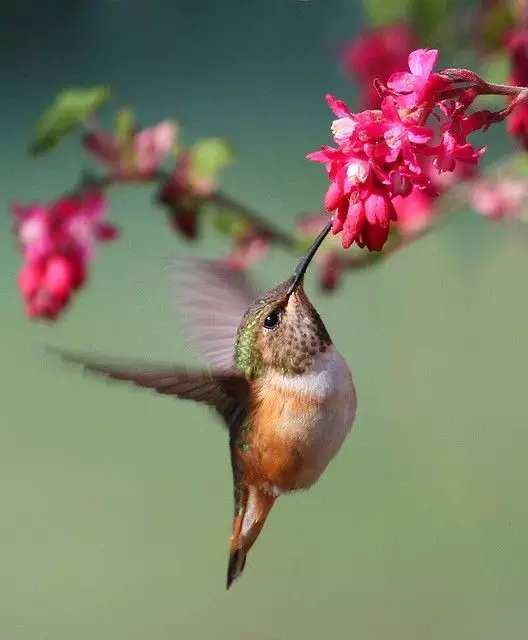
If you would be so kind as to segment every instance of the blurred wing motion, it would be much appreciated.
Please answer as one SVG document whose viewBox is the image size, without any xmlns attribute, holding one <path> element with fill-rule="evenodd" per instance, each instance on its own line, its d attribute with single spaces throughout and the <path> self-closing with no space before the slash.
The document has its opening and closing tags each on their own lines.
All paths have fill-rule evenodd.
<svg viewBox="0 0 528 640">
<path fill-rule="evenodd" d="M 182 367 L 161 366 L 127 360 L 115 361 L 111 363 L 88 354 L 76 353 L 55 349 L 49 350 L 64 361 L 80 365 L 87 371 L 100 374 L 110 379 L 128 382 L 137 386 L 151 389 L 159 393 L 206 404 L 214 408 L 231 430 L 245 420 L 247 413 L 248 383 L 245 377 L 236 373 L 224 372 L 216 373 L 212 372 L 187 370 Z"/>
<path fill-rule="evenodd" d="M 172 261 L 172 278 L 174 285 L 174 302 L 181 317 L 184 329 L 191 347 L 212 367 L 222 370 L 232 369 L 235 343 L 237 331 L 244 313 L 259 294 L 244 274 L 216 261 L 188 258 L 178 258 Z"/>
</svg>

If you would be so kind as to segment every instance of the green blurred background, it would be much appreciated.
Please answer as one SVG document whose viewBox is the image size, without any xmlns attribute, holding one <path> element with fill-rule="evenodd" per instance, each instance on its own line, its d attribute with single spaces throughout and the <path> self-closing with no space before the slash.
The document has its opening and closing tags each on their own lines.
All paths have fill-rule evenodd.
<svg viewBox="0 0 528 640">
<path fill-rule="evenodd" d="M 319 208 L 326 185 L 325 173 L 303 156 L 327 140 L 330 115 L 322 97 L 329 90 L 353 104 L 353 88 L 336 63 L 336 46 L 362 29 L 354 0 L 200 0 L 108 0 L 5 3 L 0 28 L 2 59 L 1 283 L 0 378 L 0 637 L 4 640 L 163 640 L 174 638 L 286 639 L 350 638 L 420 640 L 519 638 L 525 636 L 528 563 L 526 376 L 526 282 L 528 239 L 512 229 L 487 224 L 470 211 L 377 268 L 351 275 L 336 296 L 319 296 L 313 273 L 307 285 L 338 346 L 351 364 L 359 393 L 359 413 L 351 438 L 319 484 L 307 494 L 280 499 L 249 559 L 244 578 L 227 593 L 224 588 L 232 509 L 232 488 L 225 433 L 206 409 L 87 378 L 44 357 L 44 344 L 192 363 L 177 318 L 171 317 L 165 259 L 173 253 L 219 256 L 227 247 L 211 232 L 195 246 L 186 245 L 169 232 L 164 214 L 154 209 L 150 187 L 132 187 L 112 192 L 111 218 L 125 229 L 121 243 L 99 249 L 90 285 L 54 328 L 26 322 L 14 283 L 20 260 L 13 247 L 8 210 L 11 201 L 49 200 L 69 187 L 87 162 L 73 137 L 44 158 L 32 161 L 25 153 L 34 120 L 63 86 L 112 83 L 121 104 L 132 104 L 145 127 L 169 116 L 182 120 L 184 141 L 217 134 L 230 140 L 241 160 L 224 174 L 222 187 L 286 229 L 298 213 Z M 265 287 L 282 281 L 294 266 L 294 258 L 275 250 L 254 272 Z"/>
</svg>

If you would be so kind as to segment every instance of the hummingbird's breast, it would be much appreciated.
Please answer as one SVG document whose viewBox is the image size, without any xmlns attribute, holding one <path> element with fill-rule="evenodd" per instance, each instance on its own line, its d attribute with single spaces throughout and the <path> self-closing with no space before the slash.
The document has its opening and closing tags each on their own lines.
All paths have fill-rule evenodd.
<svg viewBox="0 0 528 640">
<path fill-rule="evenodd" d="M 338 452 L 350 430 L 356 414 L 356 394 L 349 366 L 332 344 L 317 359 L 309 372 L 293 376 L 270 372 L 261 378 L 252 400 L 251 420 L 252 424 L 251 447 L 251 465 L 254 479 L 275 492 L 289 491 L 307 488 L 315 483 Z"/>
</svg>

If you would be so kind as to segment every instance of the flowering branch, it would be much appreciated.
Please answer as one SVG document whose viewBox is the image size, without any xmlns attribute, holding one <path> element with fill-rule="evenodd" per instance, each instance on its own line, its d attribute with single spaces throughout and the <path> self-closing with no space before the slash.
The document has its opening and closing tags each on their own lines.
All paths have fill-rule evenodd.
<svg viewBox="0 0 528 640">
<path fill-rule="evenodd" d="M 200 205 L 210 204 L 222 209 L 231 211 L 251 223 L 255 230 L 265 235 L 272 242 L 280 245 L 297 255 L 298 240 L 295 235 L 291 234 L 276 227 L 268 221 L 259 213 L 219 189 L 203 195 L 198 199 Z M 124 183 L 112 175 L 97 177 L 91 175 L 84 177 L 74 189 L 66 193 L 63 197 L 79 198 L 86 190 L 105 190 L 114 186 L 119 186 Z M 142 181 L 147 183 L 162 184 L 170 180 L 170 173 L 158 169 L 154 174 Z"/>
<path fill-rule="evenodd" d="M 523 179 L 487 179 L 478 173 L 478 164 L 487 147 L 474 148 L 467 136 L 508 118 L 509 129 L 528 149 L 528 38 L 511 40 L 512 57 L 520 61 L 509 85 L 488 81 L 470 69 L 449 68 L 434 72 L 438 51 L 416 48 L 417 38 L 408 28 L 393 26 L 372 36 L 377 48 L 366 60 L 369 43 L 361 38 L 347 59 L 363 86 L 362 98 L 367 110 L 354 112 L 343 102 L 328 94 L 327 101 L 335 116 L 331 128 L 336 147 L 324 146 L 307 158 L 324 164 L 330 183 L 323 202 L 331 220 L 333 236 L 328 237 L 316 257 L 323 289 L 334 290 L 344 270 L 364 269 L 378 264 L 439 227 L 462 204 L 468 203 L 493 221 L 519 211 L 528 195 Z M 55 321 L 71 300 L 73 294 L 85 284 L 97 244 L 117 240 L 120 230 L 104 219 L 108 205 L 106 193 L 112 186 L 146 182 L 156 187 L 155 204 L 164 209 L 172 229 L 191 242 L 199 234 L 204 213 L 213 217 L 216 229 L 232 239 L 231 254 L 221 259 L 235 269 L 245 269 L 265 256 L 272 243 L 296 254 L 301 253 L 329 220 L 320 214 L 301 217 L 293 233 L 276 227 L 257 212 L 218 188 L 217 174 L 232 161 L 232 152 L 223 140 L 209 137 L 185 148 L 177 139 L 178 124 L 170 119 L 148 129 L 139 129 L 129 108 L 118 111 L 114 134 L 103 130 L 95 123 L 93 115 L 111 95 L 107 86 L 88 89 L 63 91 L 42 115 L 31 150 L 34 154 L 46 152 L 81 123 L 85 129 L 81 145 L 106 169 L 102 176 L 84 175 L 76 187 L 49 204 L 14 205 L 15 233 L 24 262 L 19 274 L 19 284 L 28 317 Z M 505 108 L 495 111 L 472 108 L 476 100 L 485 95 L 502 96 L 508 101 Z M 176 159 L 170 172 L 161 165 L 170 156 Z M 401 71 L 408 60 L 409 71 Z"/>
</svg>

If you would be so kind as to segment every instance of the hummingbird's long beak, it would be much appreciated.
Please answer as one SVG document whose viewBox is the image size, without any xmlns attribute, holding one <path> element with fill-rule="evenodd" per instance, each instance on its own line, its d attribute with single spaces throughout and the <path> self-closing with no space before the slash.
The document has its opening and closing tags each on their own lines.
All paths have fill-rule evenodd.
<svg viewBox="0 0 528 640">
<path fill-rule="evenodd" d="M 332 222 L 329 222 L 318 235 L 314 240 L 311 246 L 305 255 L 301 260 L 294 271 L 292 283 L 287 291 L 287 295 L 290 296 L 303 280 L 304 275 L 310 263 L 316 252 L 328 234 L 332 227 Z"/>
</svg>

